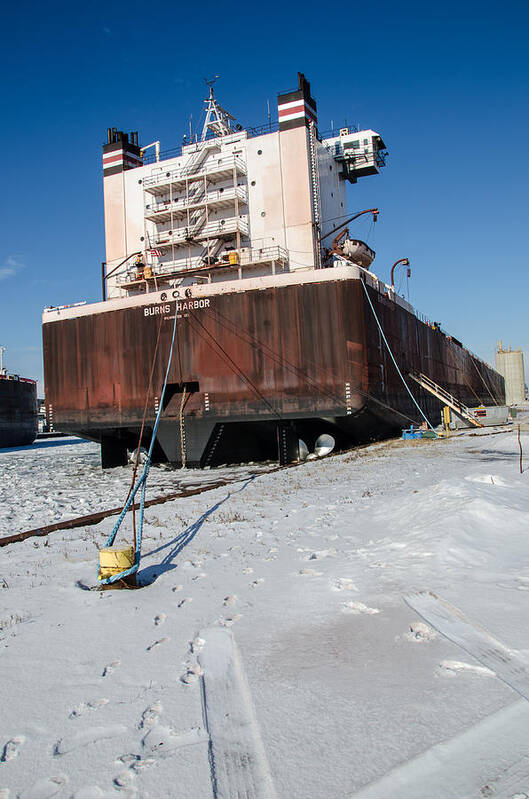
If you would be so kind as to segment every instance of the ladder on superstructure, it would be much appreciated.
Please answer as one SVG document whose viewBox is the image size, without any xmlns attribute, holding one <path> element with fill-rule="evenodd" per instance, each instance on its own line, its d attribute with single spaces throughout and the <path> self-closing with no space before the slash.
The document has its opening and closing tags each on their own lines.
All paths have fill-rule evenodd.
<svg viewBox="0 0 529 799">
<path fill-rule="evenodd" d="M 312 190 L 313 210 L 316 229 L 316 249 L 315 256 L 317 261 L 316 266 L 321 267 L 321 251 L 319 241 L 319 226 L 321 221 L 320 206 L 321 205 L 320 194 L 319 175 L 316 150 L 316 130 L 314 122 L 311 121 L 309 127 L 309 150 Z"/>
<path fill-rule="evenodd" d="M 455 397 L 422 373 L 416 374 L 410 372 L 409 376 L 427 391 L 453 410 L 457 414 L 468 421 L 473 425 L 477 427 L 484 427 L 472 414 L 469 408 L 463 404 Z"/>
</svg>

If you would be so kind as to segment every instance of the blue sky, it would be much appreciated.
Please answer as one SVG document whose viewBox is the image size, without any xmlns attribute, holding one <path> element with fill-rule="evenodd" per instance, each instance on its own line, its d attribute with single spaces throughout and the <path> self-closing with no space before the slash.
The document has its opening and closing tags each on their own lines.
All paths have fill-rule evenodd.
<svg viewBox="0 0 529 799">
<path fill-rule="evenodd" d="M 411 259 L 410 301 L 491 363 L 497 338 L 529 351 L 527 225 L 528 38 L 529 6 L 526 2 L 367 3 L 225 3 L 204 1 L 199 4 L 95 2 L 84 4 L 51 1 L 11 4 L 3 11 L 0 58 L 7 79 L 2 82 L 4 190 L 0 247 L 0 343 L 7 347 L 6 366 L 27 376 L 42 378 L 40 317 L 43 306 L 100 299 L 100 262 L 104 259 L 101 148 L 108 126 L 139 130 L 141 144 L 160 138 L 164 149 L 180 144 L 191 114 L 197 120 L 205 93 L 204 78 L 218 73 L 217 97 L 245 125 L 266 122 L 266 100 L 275 108 L 277 92 L 296 86 L 297 70 L 306 73 L 318 104 L 320 130 L 347 122 L 380 132 L 391 154 L 383 175 L 362 179 L 348 191 L 350 212 L 377 205 L 382 213 L 369 243 L 378 251 L 374 270 L 385 279 L 394 260 L 405 255 Z M 370 231 L 367 221 L 353 230 L 360 237 Z"/>
</svg>

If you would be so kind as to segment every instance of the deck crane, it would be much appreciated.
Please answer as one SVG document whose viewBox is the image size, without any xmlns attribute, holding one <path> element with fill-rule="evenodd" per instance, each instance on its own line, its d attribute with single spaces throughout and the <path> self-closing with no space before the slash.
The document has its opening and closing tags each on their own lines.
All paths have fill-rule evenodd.
<svg viewBox="0 0 529 799">
<path fill-rule="evenodd" d="M 355 214 L 319 238 L 319 243 L 334 233 L 338 234 L 333 238 L 331 248 L 325 248 L 325 257 L 328 258 L 333 254 L 344 257 L 349 257 L 342 242 L 348 238 L 349 234 L 348 224 L 363 215 L 371 213 L 373 216 L 373 222 L 376 222 L 379 212 L 378 208 L 372 208 L 361 211 Z M 369 266 L 375 255 L 374 251 L 370 250 L 364 242 L 354 242 L 362 247 L 366 251 L 365 262 L 360 264 L 366 268 Z"/>
<path fill-rule="evenodd" d="M 393 265 L 391 269 L 391 288 L 393 289 L 395 288 L 394 283 L 394 272 L 396 267 L 400 264 L 407 266 L 407 277 L 410 278 L 411 276 L 411 271 L 409 259 L 405 257 L 406 258 L 401 258 L 396 261 Z"/>
</svg>

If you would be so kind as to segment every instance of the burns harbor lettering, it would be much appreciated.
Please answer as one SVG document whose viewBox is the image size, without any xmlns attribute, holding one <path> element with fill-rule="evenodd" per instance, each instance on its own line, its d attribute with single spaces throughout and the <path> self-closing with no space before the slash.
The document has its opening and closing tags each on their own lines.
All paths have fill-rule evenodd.
<svg viewBox="0 0 529 799">
<path fill-rule="evenodd" d="M 210 298 L 202 298 L 200 299 L 188 299 L 177 301 L 177 312 L 180 313 L 189 310 L 196 310 L 210 307 Z M 161 304 L 157 305 L 152 305 L 144 308 L 143 311 L 145 317 L 149 316 L 168 315 L 171 311 L 171 306 L 168 304 Z"/>
</svg>

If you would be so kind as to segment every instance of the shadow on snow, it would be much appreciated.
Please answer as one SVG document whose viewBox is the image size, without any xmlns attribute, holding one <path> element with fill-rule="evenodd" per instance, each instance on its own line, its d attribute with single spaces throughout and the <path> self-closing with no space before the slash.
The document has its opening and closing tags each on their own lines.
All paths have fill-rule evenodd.
<svg viewBox="0 0 529 799">
<path fill-rule="evenodd" d="M 159 564 L 145 567 L 138 574 L 138 583 L 142 586 L 146 586 L 152 583 L 162 574 L 175 568 L 174 560 L 180 553 L 193 539 L 201 528 L 206 519 L 228 500 L 233 494 L 242 492 L 255 478 L 255 475 L 251 475 L 237 491 L 230 492 L 223 498 L 206 510 L 203 514 L 172 540 L 142 555 L 142 561 L 147 558 L 169 549 Z"/>
</svg>

